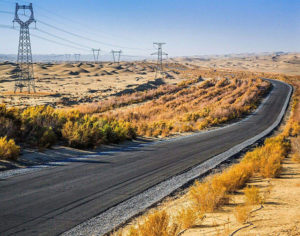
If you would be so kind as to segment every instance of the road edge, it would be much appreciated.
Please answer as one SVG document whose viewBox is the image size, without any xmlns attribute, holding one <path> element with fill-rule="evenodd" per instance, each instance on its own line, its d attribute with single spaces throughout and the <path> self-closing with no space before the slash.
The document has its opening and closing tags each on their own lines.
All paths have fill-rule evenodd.
<svg viewBox="0 0 300 236">
<path fill-rule="evenodd" d="M 102 235 L 111 232 L 112 230 L 161 200 L 184 185 L 188 182 L 201 176 L 215 168 L 223 162 L 235 155 L 239 153 L 244 149 L 252 145 L 272 132 L 276 128 L 279 126 L 285 114 L 289 104 L 293 90 L 293 87 L 289 84 L 279 80 L 269 80 L 270 82 L 275 81 L 282 83 L 288 86 L 289 90 L 287 97 L 281 111 L 276 120 L 272 125 L 259 134 L 228 150 L 220 154 L 215 156 L 204 162 L 182 173 L 162 182 L 127 200 L 86 221 L 63 233 L 62 236 L 77 235 Z"/>
</svg>

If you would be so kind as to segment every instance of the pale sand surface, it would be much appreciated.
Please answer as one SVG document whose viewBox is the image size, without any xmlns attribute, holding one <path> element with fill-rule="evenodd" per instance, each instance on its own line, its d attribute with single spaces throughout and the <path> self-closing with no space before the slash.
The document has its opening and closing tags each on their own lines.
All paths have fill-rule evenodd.
<svg viewBox="0 0 300 236">
<path fill-rule="evenodd" d="M 183 234 L 184 236 L 217 235 L 227 235 L 244 226 L 249 226 L 238 231 L 235 235 L 275 235 L 284 235 L 289 236 L 296 235 L 300 235 L 300 164 L 292 162 L 290 159 L 285 159 L 283 166 L 283 172 L 280 178 L 272 179 L 269 180 L 257 178 L 252 179 L 251 185 L 257 186 L 262 193 L 270 190 L 270 194 L 262 209 L 258 206 L 253 206 L 252 210 L 261 209 L 252 213 L 249 220 L 252 225 L 248 224 L 243 225 L 237 222 L 234 216 L 233 211 L 235 206 L 244 202 L 244 195 L 240 194 L 234 195 L 230 205 L 226 206 L 218 213 L 208 214 L 202 225 L 193 229 L 190 229 Z"/>
<path fill-rule="evenodd" d="M 106 97 L 120 93 L 128 93 L 134 91 L 139 91 L 158 87 L 163 84 L 175 84 L 184 79 L 175 69 L 166 69 L 166 74 L 163 79 L 155 79 L 155 67 L 152 63 L 136 62 L 121 62 L 120 64 L 106 63 L 99 64 L 89 63 L 61 64 L 55 64 L 51 63 L 47 64 L 35 63 L 34 68 L 35 81 L 37 93 L 36 95 L 18 94 L 13 94 L 15 80 L 13 76 L 16 69 L 16 64 L 7 62 L 0 63 L 0 101 L 12 106 L 37 105 L 50 104 L 58 106 L 68 106 L 83 103 L 96 102 Z M 23 91 L 28 91 L 25 87 Z M 176 68 L 175 63 L 172 67 Z"/>
<path fill-rule="evenodd" d="M 300 75 L 300 53 L 292 53 L 284 54 L 278 53 L 268 54 L 269 55 L 261 54 L 247 54 L 235 55 L 213 56 L 204 56 L 186 57 L 176 58 L 172 61 L 176 62 L 190 65 L 194 65 L 208 68 L 225 69 L 244 70 L 256 72 L 262 72 L 281 73 L 289 75 Z"/>
<path fill-rule="evenodd" d="M 175 84 L 183 80 L 189 79 L 193 79 L 201 74 L 201 69 L 218 69 L 243 70 L 255 72 L 263 72 L 282 73 L 290 75 L 300 75 L 300 53 L 276 54 L 261 54 L 229 55 L 225 56 L 205 57 L 180 57 L 167 60 L 164 64 L 166 74 L 163 79 L 155 79 L 155 65 L 151 62 L 138 61 L 134 62 L 121 62 L 117 64 L 106 62 L 100 64 L 96 64 L 87 62 L 79 63 L 34 63 L 34 69 L 36 88 L 38 93 L 34 95 L 18 94 L 13 94 L 15 79 L 13 78 L 16 68 L 16 64 L 8 62 L 0 63 L 0 103 L 3 102 L 10 106 L 47 105 L 53 105 L 57 107 L 66 107 L 78 104 L 96 102 L 111 96 L 117 95 L 121 93 L 127 93 L 155 88 L 162 84 Z"/>
</svg>

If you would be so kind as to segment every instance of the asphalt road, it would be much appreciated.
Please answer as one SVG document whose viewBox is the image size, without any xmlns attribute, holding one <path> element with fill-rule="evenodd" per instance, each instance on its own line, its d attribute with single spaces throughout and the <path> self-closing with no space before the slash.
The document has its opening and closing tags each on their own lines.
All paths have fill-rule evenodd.
<svg viewBox="0 0 300 236">
<path fill-rule="evenodd" d="M 279 82 L 273 82 L 274 86 L 268 99 L 258 112 L 248 119 L 225 128 L 195 135 L 172 141 L 159 143 L 131 151 L 127 151 L 95 157 L 93 162 L 81 160 L 81 162 L 71 163 L 65 166 L 51 167 L 44 170 L 0 180 L 0 235 L 58 235 L 91 218 L 122 201 L 123 201 L 164 180 L 227 150 L 232 147 L 258 134 L 274 123 L 281 110 L 288 95 L 289 89 L 287 85 Z"/>
</svg>

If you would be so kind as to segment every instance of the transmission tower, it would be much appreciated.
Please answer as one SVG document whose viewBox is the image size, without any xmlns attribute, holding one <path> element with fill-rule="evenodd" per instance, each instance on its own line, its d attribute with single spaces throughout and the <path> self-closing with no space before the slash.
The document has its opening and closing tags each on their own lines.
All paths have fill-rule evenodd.
<svg viewBox="0 0 300 236">
<path fill-rule="evenodd" d="M 70 54 L 66 54 L 64 55 L 65 63 L 66 63 L 70 61 L 71 55 Z"/>
<path fill-rule="evenodd" d="M 79 62 L 80 60 L 81 54 L 74 54 L 75 62 Z"/>
<path fill-rule="evenodd" d="M 31 45 L 30 38 L 29 25 L 34 22 L 35 22 L 32 4 L 31 2 L 29 5 L 20 5 L 16 3 L 15 13 L 15 17 L 13 23 L 17 22 L 20 26 L 19 44 L 18 49 L 18 55 L 17 60 L 18 68 L 16 74 L 16 80 L 14 90 L 15 93 L 19 88 L 21 93 L 24 87 L 28 87 L 28 93 L 30 93 L 32 89 L 35 93 L 36 91 L 35 89 L 34 76 L 32 58 Z M 31 14 L 30 15 L 28 21 L 22 21 L 19 17 L 18 11 L 22 9 L 25 13 L 25 10 L 29 10 Z"/>
<path fill-rule="evenodd" d="M 157 55 L 157 62 L 155 78 L 157 78 L 157 77 L 159 73 L 162 75 L 163 75 L 163 63 L 162 65 L 163 56 L 167 56 L 168 54 L 162 51 L 162 45 L 166 44 L 167 43 L 155 42 L 152 44 L 155 46 L 157 46 L 157 52 L 150 54 L 153 55 Z"/>
<path fill-rule="evenodd" d="M 113 60 L 115 64 L 116 63 L 119 64 L 120 60 L 120 58 L 122 51 L 120 50 L 117 51 L 113 50 L 111 52 L 113 56 Z"/>
<path fill-rule="evenodd" d="M 93 50 L 94 63 L 96 64 L 99 60 L 99 55 L 101 50 L 99 49 L 94 49 L 93 47 L 92 52 Z"/>
</svg>

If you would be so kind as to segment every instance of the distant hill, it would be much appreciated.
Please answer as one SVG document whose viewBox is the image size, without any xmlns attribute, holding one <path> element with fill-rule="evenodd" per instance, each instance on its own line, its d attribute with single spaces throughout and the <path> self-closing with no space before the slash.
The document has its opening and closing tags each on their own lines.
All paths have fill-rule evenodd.
<svg viewBox="0 0 300 236">
<path fill-rule="evenodd" d="M 71 61 L 75 61 L 75 56 L 72 54 L 36 54 L 34 55 L 33 56 L 33 61 L 36 62 L 60 62 Z M 0 54 L 0 62 L 8 61 L 15 62 L 17 58 L 17 54 Z M 146 57 L 139 56 L 121 55 L 121 60 L 124 61 L 144 60 L 145 58 Z M 80 57 L 80 61 L 94 61 L 93 55 L 91 54 L 82 54 Z M 99 58 L 100 61 L 112 61 L 112 55 L 100 55 Z M 151 59 L 151 57 L 148 58 Z"/>
</svg>

